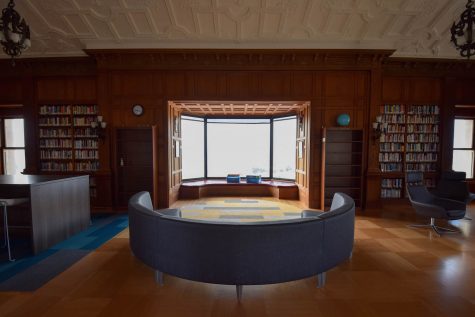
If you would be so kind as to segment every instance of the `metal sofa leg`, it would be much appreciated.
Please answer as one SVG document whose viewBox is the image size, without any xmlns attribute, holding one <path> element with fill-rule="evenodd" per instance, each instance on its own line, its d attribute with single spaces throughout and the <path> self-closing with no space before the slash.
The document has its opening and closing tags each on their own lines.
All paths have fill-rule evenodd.
<svg viewBox="0 0 475 317">
<path fill-rule="evenodd" d="M 161 286 L 165 285 L 164 284 L 164 280 L 163 273 L 160 271 L 156 270 L 155 273 L 155 281 Z"/>
<path fill-rule="evenodd" d="M 317 288 L 323 288 L 325 286 L 326 280 L 326 272 L 323 272 L 317 275 Z"/>
<path fill-rule="evenodd" d="M 236 292 L 238 301 L 241 301 L 242 297 L 243 287 L 243 285 L 236 285 Z"/>
</svg>

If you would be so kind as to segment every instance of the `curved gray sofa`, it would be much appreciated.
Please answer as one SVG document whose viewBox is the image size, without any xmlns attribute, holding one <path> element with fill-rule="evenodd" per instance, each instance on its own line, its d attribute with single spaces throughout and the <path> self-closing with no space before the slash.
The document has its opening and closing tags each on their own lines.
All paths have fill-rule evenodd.
<svg viewBox="0 0 475 317">
<path fill-rule="evenodd" d="M 325 272 L 351 257 L 353 247 L 355 208 L 354 201 L 347 195 L 338 193 L 334 196 L 331 211 L 321 213 L 304 211 L 301 219 L 267 222 L 241 223 L 200 221 L 180 218 L 180 211 L 175 209 L 153 210 L 149 192 L 140 192 L 132 197 L 129 202 L 129 218 L 130 244 L 133 254 L 147 265 L 156 270 L 157 281 L 162 283 L 162 273 L 170 274 L 181 278 L 208 283 L 236 285 L 240 299 L 243 285 L 253 285 L 279 283 L 317 276 L 319 286 L 323 286 L 325 281 Z"/>
</svg>

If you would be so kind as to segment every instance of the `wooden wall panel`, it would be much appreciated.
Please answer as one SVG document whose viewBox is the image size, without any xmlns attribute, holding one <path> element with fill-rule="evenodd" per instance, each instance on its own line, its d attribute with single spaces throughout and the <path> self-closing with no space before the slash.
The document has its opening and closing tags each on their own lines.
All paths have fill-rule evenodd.
<svg viewBox="0 0 475 317">
<path fill-rule="evenodd" d="M 39 102 L 71 102 L 75 97 L 75 88 L 74 81 L 70 79 L 62 78 L 42 78 L 37 80 L 36 87 L 37 91 L 36 95 Z"/>
<path fill-rule="evenodd" d="M 171 156 L 173 131 L 169 131 L 170 120 L 168 106 L 168 100 L 267 100 L 271 101 L 288 100 L 310 101 L 306 151 L 309 159 L 305 174 L 299 175 L 299 183 L 307 185 L 309 206 L 319 207 L 320 180 L 321 128 L 336 126 L 336 116 L 342 113 L 350 113 L 352 127 L 365 129 L 367 140 L 365 147 L 370 162 L 366 167 L 375 174 L 367 181 L 368 193 L 375 199 L 380 180 L 376 174 L 377 144 L 373 144 L 371 138 L 371 124 L 382 103 L 419 102 L 438 102 L 444 109 L 444 122 L 454 119 L 449 109 L 455 104 L 475 104 L 475 74 L 467 68 L 463 76 L 449 70 L 443 75 L 440 67 L 438 71 L 427 70 L 420 74 L 411 67 L 394 71 L 394 65 L 385 66 L 378 58 L 363 59 L 371 63 L 355 64 L 356 55 L 328 66 L 333 61 L 321 54 L 293 55 L 282 55 L 276 50 L 263 55 L 243 53 L 217 60 L 215 54 L 209 54 L 209 60 L 194 60 L 194 55 L 175 54 L 167 65 L 160 64 L 160 59 L 137 61 L 129 64 L 127 57 L 107 61 L 106 54 L 97 60 L 97 67 L 94 60 L 83 61 L 86 71 L 82 72 L 83 67 L 69 68 L 67 62 L 55 63 L 37 63 L 22 76 L 10 77 L 0 73 L 0 104 L 22 98 L 29 124 L 34 124 L 38 102 L 67 102 L 79 99 L 93 101 L 97 99 L 101 114 L 105 117 L 111 131 L 116 127 L 136 127 L 157 125 L 159 149 L 158 158 L 159 207 L 166 207 L 173 198 L 174 189 L 180 181 L 180 165 Z M 101 166 L 105 167 L 104 173 L 114 177 L 113 140 L 109 133 L 101 147 Z M 145 114 L 140 117 L 133 116 L 130 109 L 135 102 L 145 106 Z M 36 144 L 27 143 L 27 151 L 36 155 Z M 37 129 L 29 129 L 28 138 L 36 140 Z M 443 141 L 451 137 L 445 122 Z M 444 78 L 453 77 L 450 89 Z M 169 166 L 173 166 L 174 176 L 169 175 Z M 385 67 L 391 67 L 391 71 L 386 71 Z M 102 162 L 103 158 L 112 163 Z M 68 69 L 76 69 L 72 74 Z M 72 58 L 70 65 L 76 63 Z"/>
<path fill-rule="evenodd" d="M 382 99 L 384 103 L 397 103 L 402 101 L 400 100 L 408 100 L 408 94 L 406 90 L 406 86 L 404 84 L 405 78 L 397 77 L 384 77 L 382 80 Z"/>
<path fill-rule="evenodd" d="M 258 83 L 257 76 L 255 72 L 242 71 L 231 71 L 226 73 L 226 94 L 228 98 L 237 100 L 241 100 L 245 95 L 252 100 L 256 98 L 258 93 Z"/>
<path fill-rule="evenodd" d="M 281 98 L 284 96 L 290 96 L 290 91 L 291 77 L 289 72 L 280 72 L 277 71 L 273 72 L 260 72 L 260 97 L 264 99 L 275 100 L 285 100 L 289 98 Z"/>
<path fill-rule="evenodd" d="M 97 85 L 96 78 L 79 78 L 74 80 L 74 99 L 78 101 L 96 103 L 97 99 Z"/>
<path fill-rule="evenodd" d="M 1 104 L 23 104 L 23 83 L 21 79 L 10 80 L 8 79 L 0 80 L 0 98 Z"/>
<path fill-rule="evenodd" d="M 429 78 L 426 77 L 422 78 L 412 78 L 409 80 L 405 80 L 408 86 L 409 96 L 408 100 L 412 103 L 421 103 L 425 104 L 430 103 L 440 104 L 441 100 L 441 82 L 439 78 Z"/>
<path fill-rule="evenodd" d="M 226 84 L 225 75 L 221 73 L 213 71 L 214 72 L 196 72 L 193 74 L 194 86 L 194 90 L 193 97 L 196 98 L 208 99 L 208 97 L 212 97 L 218 100 L 222 99 L 226 94 Z"/>
<path fill-rule="evenodd" d="M 308 100 L 314 97 L 315 86 L 314 77 L 314 72 L 293 72 L 291 80 L 291 90 L 290 95 L 294 98 L 298 100 Z"/>
</svg>

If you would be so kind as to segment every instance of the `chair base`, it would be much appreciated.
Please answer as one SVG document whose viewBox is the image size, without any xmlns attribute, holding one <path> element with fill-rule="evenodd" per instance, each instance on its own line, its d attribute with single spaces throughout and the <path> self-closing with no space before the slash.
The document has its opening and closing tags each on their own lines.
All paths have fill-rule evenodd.
<svg viewBox="0 0 475 317">
<path fill-rule="evenodd" d="M 429 228 L 436 232 L 440 237 L 442 234 L 443 233 L 459 233 L 462 231 L 453 229 L 437 226 L 435 223 L 435 219 L 433 218 L 431 218 L 431 220 L 429 224 L 414 224 L 406 225 L 410 228 Z"/>
</svg>

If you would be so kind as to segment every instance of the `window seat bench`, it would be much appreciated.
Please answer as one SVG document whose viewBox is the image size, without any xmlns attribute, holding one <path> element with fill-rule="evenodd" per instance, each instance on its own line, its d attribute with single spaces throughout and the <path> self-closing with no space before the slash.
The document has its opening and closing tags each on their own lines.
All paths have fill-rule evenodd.
<svg viewBox="0 0 475 317">
<path fill-rule="evenodd" d="M 299 200 L 299 188 L 294 182 L 273 180 L 265 180 L 258 184 L 247 183 L 242 181 L 239 183 L 227 183 L 225 179 L 210 179 L 206 180 L 188 181 L 181 184 L 179 198 L 182 199 L 198 199 L 203 197 L 230 196 L 270 196 L 280 199 Z"/>
</svg>

